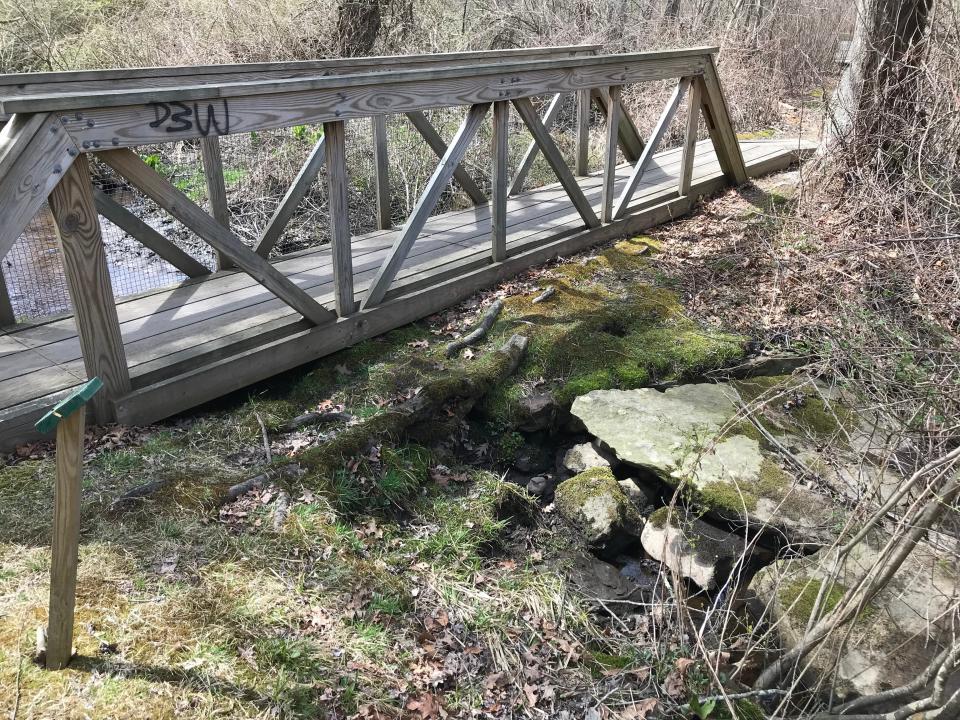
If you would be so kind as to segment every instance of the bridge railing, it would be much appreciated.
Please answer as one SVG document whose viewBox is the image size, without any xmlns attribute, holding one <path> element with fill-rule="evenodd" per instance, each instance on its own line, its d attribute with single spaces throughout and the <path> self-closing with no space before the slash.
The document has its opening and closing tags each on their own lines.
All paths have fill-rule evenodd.
<svg viewBox="0 0 960 720">
<path fill-rule="evenodd" d="M 243 270 L 310 322 L 321 326 L 377 307 L 395 296 L 394 280 L 446 187 L 454 180 L 475 204 L 490 204 L 490 264 L 507 260 L 507 196 L 521 191 L 535 156 L 542 155 L 588 229 L 615 222 L 633 210 L 632 198 L 667 129 L 686 97 L 689 106 L 677 196 L 689 193 L 699 118 L 703 117 L 724 174 L 732 182 L 744 182 L 747 176 L 713 62 L 714 47 L 600 56 L 595 46 L 249 65 L 49 73 L 0 77 L 0 114 L 8 120 L 0 135 L 0 257 L 4 257 L 37 210 L 47 201 L 57 229 L 87 372 L 102 377 L 106 389 L 95 412 L 99 421 L 111 418 L 110 400 L 131 390 L 98 216 L 103 215 L 188 276 L 197 278 L 211 271 L 91 184 L 88 156 L 92 155 L 217 251 L 220 266 Z M 348 179 L 345 122 L 364 118 L 370 122 L 379 228 L 390 227 L 386 115 L 404 115 L 439 157 L 439 162 L 373 278 L 357 303 L 348 208 Z M 251 248 L 230 228 L 220 144 L 222 136 L 320 124 L 323 133 Z M 328 309 L 282 274 L 266 259 L 323 165 L 326 169 L 330 245 L 333 265 L 334 304 Z M 201 207 L 132 148 L 185 142 L 199 142 L 210 212 Z M 620 99 L 624 85 L 672 79 L 678 82 L 651 135 L 644 141 Z M 594 103 L 606 117 L 601 202 L 597 209 L 586 198 L 575 176 L 587 174 L 589 115 Z M 489 117 L 492 123 L 490 200 L 462 166 L 467 149 Z M 562 95 L 572 93 L 577 97 L 575 167 L 569 167 L 550 133 Z M 506 158 L 510 111 L 520 118 L 534 139 L 511 177 Z M 423 112 L 453 107 L 467 107 L 464 119 L 448 144 Z M 633 166 L 625 187 L 614 197 L 618 149 Z M 537 111 L 531 97 L 554 96 L 543 117 Z"/>
</svg>

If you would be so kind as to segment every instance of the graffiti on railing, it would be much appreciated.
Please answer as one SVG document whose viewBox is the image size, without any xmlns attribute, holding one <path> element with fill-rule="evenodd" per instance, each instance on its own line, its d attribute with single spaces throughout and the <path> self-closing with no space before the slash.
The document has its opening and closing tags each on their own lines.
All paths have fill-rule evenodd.
<svg viewBox="0 0 960 720">
<path fill-rule="evenodd" d="M 153 102 L 149 104 L 155 115 L 155 120 L 149 123 L 150 128 L 158 128 L 162 127 L 169 133 L 191 132 L 195 129 L 203 136 L 208 136 L 213 129 L 215 135 L 225 135 L 229 133 L 230 118 L 227 99 L 219 100 L 221 105 L 219 109 L 214 102 L 201 101 L 190 104 L 177 101 L 168 103 L 160 102 Z"/>
</svg>

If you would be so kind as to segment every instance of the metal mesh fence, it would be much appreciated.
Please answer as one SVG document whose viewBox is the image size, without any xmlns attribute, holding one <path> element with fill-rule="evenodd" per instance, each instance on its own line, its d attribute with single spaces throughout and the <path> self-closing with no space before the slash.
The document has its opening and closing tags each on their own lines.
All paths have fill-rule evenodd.
<svg viewBox="0 0 960 720">
<path fill-rule="evenodd" d="M 305 125 L 220 137 L 221 155 L 232 230 L 248 245 L 254 245 L 322 133 L 322 125 Z M 72 309 L 55 228 L 48 206 L 44 206 L 3 260 L 3 269 L 15 314 L 20 321 L 43 318 Z M 405 221 L 438 163 L 437 156 L 403 115 L 387 117 L 387 128 L 392 221 L 399 227 Z M 185 276 L 110 221 L 100 217 L 103 237 L 115 297 L 122 298 L 180 283 Z M 197 260 L 213 269 L 216 262 L 212 248 L 94 157 L 90 170 L 95 186 Z M 347 170 L 350 181 L 350 224 L 354 236 L 376 230 L 373 144 L 369 119 L 346 121 Z M 136 148 L 136 152 L 153 168 L 197 204 L 210 211 L 198 140 Z M 329 241 L 325 169 L 320 171 L 271 253 L 272 257 L 323 245 Z M 489 194 L 491 126 L 485 122 L 469 150 L 462 165 L 480 187 Z M 551 132 L 566 160 L 572 164 L 574 152 L 575 103 L 572 95 L 566 97 Z M 445 141 L 451 140 L 465 115 L 467 108 L 448 108 L 424 113 Z M 516 113 L 511 113 L 509 144 L 510 166 L 516 168 L 531 139 Z M 433 214 L 470 206 L 469 197 L 454 184 L 444 192 Z M 552 171 L 541 155 L 532 167 L 524 187 L 530 188 L 556 180 Z M 602 131 L 602 117 L 595 111 L 591 122 L 595 136 Z M 591 165 L 598 168 L 600 145 L 594 137 Z M 542 114 L 551 97 L 533 99 Z"/>
</svg>

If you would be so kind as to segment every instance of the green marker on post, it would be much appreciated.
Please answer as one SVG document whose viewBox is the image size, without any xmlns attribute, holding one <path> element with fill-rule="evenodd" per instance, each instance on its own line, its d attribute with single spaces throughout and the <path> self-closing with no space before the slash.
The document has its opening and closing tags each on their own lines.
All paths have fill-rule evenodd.
<svg viewBox="0 0 960 720">
<path fill-rule="evenodd" d="M 103 384 L 99 377 L 94 377 L 59 403 L 51 410 L 46 413 L 40 420 L 35 423 L 35 428 L 42 433 L 47 433 L 56 428 L 61 420 L 66 418 L 86 403 L 99 391 Z"/>
<path fill-rule="evenodd" d="M 38 653 L 45 653 L 47 669 L 61 669 L 67 665 L 73 653 L 72 648 L 80 522 L 81 482 L 83 465 L 85 413 L 82 408 L 104 384 L 99 378 L 95 377 L 73 392 L 43 416 L 35 425 L 38 431 L 46 433 L 56 429 L 56 483 L 53 521 L 50 596 L 47 628 L 38 630 Z"/>
</svg>

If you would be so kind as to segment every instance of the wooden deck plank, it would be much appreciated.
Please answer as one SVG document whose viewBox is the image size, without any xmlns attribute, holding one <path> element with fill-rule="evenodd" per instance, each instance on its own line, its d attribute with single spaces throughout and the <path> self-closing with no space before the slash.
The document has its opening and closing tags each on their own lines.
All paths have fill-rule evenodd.
<svg viewBox="0 0 960 720">
<path fill-rule="evenodd" d="M 140 308 L 136 317 L 130 318 L 130 303 L 121 303 L 122 329 L 126 345 L 137 345 L 141 340 L 211 319 L 215 320 L 214 331 L 221 329 L 220 318 L 223 314 L 261 303 L 272 303 L 272 295 L 261 288 L 244 275 L 238 274 L 228 278 L 221 276 L 199 286 L 199 290 L 209 291 L 181 297 L 182 304 L 170 301 L 180 290 L 169 291 L 167 301 Z M 25 362 L 22 358 L 0 356 L 0 377 L 7 377 L 18 369 L 21 374 L 54 363 L 64 363 L 79 358 L 79 348 L 72 335 L 42 347 L 42 355 L 35 354 Z M 326 249 L 322 248 L 295 260 L 277 263 L 292 280 L 309 291 L 329 281 L 329 260 Z M 516 237 L 516 226 L 539 219 L 543 225 L 554 221 L 557 215 L 570 207 L 569 203 L 562 202 L 562 188 L 553 193 L 545 193 L 543 201 L 535 205 L 511 202 L 511 237 Z M 483 223 L 489 222 L 489 208 L 481 208 L 479 212 L 459 212 L 459 225 L 444 235 L 444 242 L 455 242 L 464 247 L 471 247 L 481 241 L 485 233 Z M 389 238 L 384 235 L 380 240 L 366 236 L 356 241 L 355 245 L 370 251 L 373 256 L 359 266 L 364 270 L 377 261 L 389 245 Z M 441 231 L 437 230 L 422 235 L 415 246 L 417 255 L 434 250 L 431 243 Z M 647 186 L 670 185 L 669 174 L 661 181 L 652 172 Z M 599 181 L 596 177 L 583 179 L 584 192 L 591 193 Z M 141 353 L 134 351 L 130 358 L 131 366 L 139 364 Z M 700 159 L 703 164 L 711 163 L 709 152 L 701 152 Z M 245 286 L 235 290 L 227 289 L 242 278 Z M 622 166 L 621 182 L 629 171 L 629 166 Z M 71 318 L 61 321 L 72 326 Z M 296 267 L 302 263 L 310 263 L 305 267 Z M 166 336 L 160 341 L 167 346 Z M 224 288 L 218 295 L 216 287 Z M 538 208 L 538 213 L 531 215 Z"/>
<path fill-rule="evenodd" d="M 297 314 L 279 300 L 238 273 L 225 273 L 119 304 L 125 346 L 136 388 L 158 382 L 171 372 L 184 373 L 214 361 L 227 362 L 268 342 L 286 342 L 307 330 Z M 0 336 L 0 408 L 0 416 L 10 418 L 10 432 L 21 426 L 16 408 L 35 413 L 37 399 L 76 386 L 85 375 L 71 316 Z M 488 205 L 431 217 L 396 281 L 397 292 L 411 292 L 428 283 L 444 282 L 457 274 L 478 272 L 491 263 L 489 255 L 490 211 Z M 532 253 L 544 242 L 555 246 L 558 237 L 582 235 L 582 219 L 557 183 L 510 199 L 507 231 L 508 265 L 514 265 L 517 256 Z M 318 302 L 332 302 L 332 273 L 328 247 L 277 261 L 274 265 Z M 354 239 L 356 297 L 363 293 L 397 231 L 379 231 Z M 651 167 L 636 193 L 636 203 L 642 203 L 676 188 L 681 153 L 677 150 L 659 154 L 656 161 L 666 167 Z M 693 192 L 699 192 L 699 186 L 721 181 L 720 165 L 708 142 L 697 148 Z M 781 143 L 743 142 L 743 153 L 753 175 L 764 165 L 788 152 Z M 602 177 L 596 174 L 578 180 L 586 198 L 595 206 L 599 201 Z M 630 165 L 618 169 L 618 184 L 625 184 Z M 0 443 L 9 435 L 5 427 L 0 430 Z"/>
<path fill-rule="evenodd" d="M 161 347 L 166 353 L 179 355 L 178 362 L 184 362 L 190 354 L 201 355 L 206 347 L 218 346 L 217 336 L 228 338 L 248 326 L 249 306 L 237 301 L 235 308 L 226 308 L 229 295 L 213 297 L 213 310 L 207 310 L 205 318 L 212 318 L 216 336 L 204 335 L 202 320 L 191 322 L 195 319 L 183 311 L 183 307 L 162 311 L 171 319 L 165 320 L 157 315 L 145 317 L 138 331 L 129 321 L 126 325 L 127 352 L 130 358 L 132 373 L 137 379 L 141 374 L 153 376 L 163 365 L 163 355 L 158 356 L 157 347 Z M 576 216 L 568 203 L 559 203 L 557 208 L 546 214 L 519 222 L 515 213 L 509 240 L 512 245 L 535 232 L 545 237 L 564 221 L 573 222 Z M 40 366 L 50 366 L 48 358 L 53 357 L 59 362 L 69 363 L 79 357 L 78 348 L 67 342 L 60 342 L 54 347 L 45 347 L 43 356 L 34 355 L 31 359 L 40 361 Z M 267 293 L 262 293 L 255 317 L 263 324 L 284 316 L 284 307 Z M 328 267 L 327 272 L 312 276 L 317 283 L 311 290 L 311 294 L 322 302 L 330 300 L 329 283 L 331 278 Z M 486 232 L 481 225 L 474 225 L 474 236 L 472 244 L 468 238 L 462 238 L 464 247 L 474 247 L 484 242 Z M 357 269 L 362 273 L 357 278 L 362 288 L 376 262 L 373 258 Z M 584 180 L 584 185 L 591 181 L 585 191 L 593 200 L 597 194 L 598 178 Z M 420 251 L 428 251 L 427 260 L 438 254 L 421 241 Z M 83 370 L 76 363 L 65 366 L 79 374 Z M 419 257 L 410 272 L 416 270 L 423 276 L 427 271 L 419 269 Z M 620 181 L 624 181 L 630 166 L 623 166 Z M 22 372 L 29 364 L 18 358 L 17 362 Z M 9 364 L 0 359 L 0 363 L 9 372 Z M 32 385 L 24 385 L 24 392 L 31 392 Z M 638 197 L 638 203 L 643 201 L 643 194 Z M 19 401 L 12 397 L 8 402 Z M 700 153 L 701 159 L 708 153 Z M 140 365 L 149 364 L 141 370 Z M 669 181 L 660 185 L 669 186 Z M 294 276 L 295 282 L 301 278 Z"/>
</svg>

